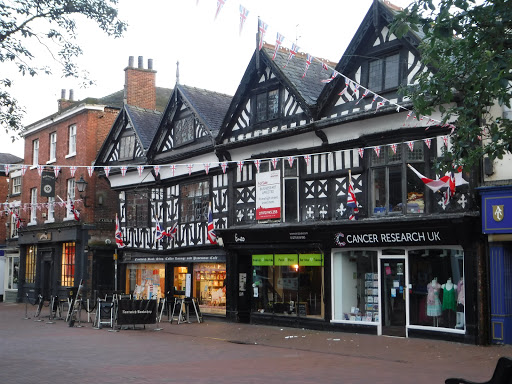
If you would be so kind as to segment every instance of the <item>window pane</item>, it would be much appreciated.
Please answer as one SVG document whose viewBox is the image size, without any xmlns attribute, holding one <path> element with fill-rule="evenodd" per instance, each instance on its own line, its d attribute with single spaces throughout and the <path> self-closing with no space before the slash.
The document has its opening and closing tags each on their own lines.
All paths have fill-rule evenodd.
<svg viewBox="0 0 512 384">
<path fill-rule="evenodd" d="M 190 142 L 194 140 L 194 117 L 190 116 L 177 121 L 176 121 L 173 129 L 175 145 L 179 145 L 184 144 Z"/>
<path fill-rule="evenodd" d="M 418 142 L 414 144 L 413 151 L 411 151 L 407 146 L 406 154 L 407 152 L 407 160 L 410 161 L 418 160 L 422 161 L 424 158 L 424 146 L 422 142 Z"/>
<path fill-rule="evenodd" d="M 76 125 L 73 125 L 69 127 L 69 154 L 74 154 L 76 151 Z"/>
<path fill-rule="evenodd" d="M 385 60 L 386 70 L 386 74 L 384 80 L 384 89 L 394 88 L 398 87 L 399 83 L 399 54 L 394 54 L 396 55 L 388 56 Z"/>
<path fill-rule="evenodd" d="M 401 166 L 396 166 L 394 167 L 389 167 L 389 207 L 390 211 L 403 213 L 402 194 L 402 173 Z"/>
<path fill-rule="evenodd" d="M 268 120 L 273 119 L 278 117 L 279 115 L 279 105 L 278 90 L 273 90 L 268 93 Z"/>
<path fill-rule="evenodd" d="M 26 257 L 25 276 L 25 282 L 28 283 L 33 283 L 35 282 L 36 270 L 36 261 L 37 247 L 35 246 L 31 246 L 27 247 Z"/>
<path fill-rule="evenodd" d="M 323 267 L 315 266 L 299 266 L 299 284 L 298 305 L 302 305 L 305 307 L 307 316 L 322 316 L 322 309 L 323 273 L 322 275 Z M 299 311 L 299 317 L 301 314 Z"/>
<path fill-rule="evenodd" d="M 72 287 L 74 286 L 75 258 L 75 242 L 69 243 L 63 243 L 62 259 L 61 270 L 61 286 Z"/>
<path fill-rule="evenodd" d="M 298 222 L 298 213 L 297 215 L 298 207 L 298 195 L 297 191 L 298 189 L 297 185 L 299 180 L 295 179 L 285 179 L 284 182 L 285 189 L 284 204 L 284 208 L 285 214 L 284 221 L 289 222 Z"/>
<path fill-rule="evenodd" d="M 148 191 L 138 191 L 136 192 L 126 192 L 126 222 L 128 227 L 139 227 L 148 225 Z"/>
<path fill-rule="evenodd" d="M 465 329 L 465 296 L 463 270 L 464 255 L 462 251 L 453 249 L 426 249 L 409 251 L 409 282 L 411 287 L 410 298 L 410 324 L 455 329 Z"/>
<path fill-rule="evenodd" d="M 408 167 L 406 173 L 407 181 L 407 213 L 424 213 L 425 207 L 425 197 L 424 199 L 425 186 L 419 177 Z M 422 174 L 424 174 L 425 168 L 424 164 L 414 164 L 415 169 L 416 169 Z"/>
<path fill-rule="evenodd" d="M 189 184 L 180 186 L 181 208 L 181 212 L 180 219 L 182 223 L 191 222 L 198 222 L 207 220 L 209 201 L 210 203 L 209 194 L 209 183 L 206 181 L 197 183 Z"/>
<path fill-rule="evenodd" d="M 386 160 L 385 160 L 386 158 L 385 153 L 381 153 L 378 157 L 374 150 L 371 150 L 371 155 L 370 157 L 371 165 L 378 165 L 385 164 Z"/>
<path fill-rule="evenodd" d="M 259 122 L 267 120 L 267 95 L 268 94 L 264 93 L 256 96 L 256 122 Z"/>
<path fill-rule="evenodd" d="M 396 154 L 392 149 L 390 145 L 388 148 L 389 148 L 388 153 L 388 163 L 399 162 L 401 162 L 402 158 L 402 144 L 397 144 L 396 150 Z"/>
<path fill-rule="evenodd" d="M 275 292 L 273 309 L 275 314 L 292 314 L 296 315 L 296 305 L 298 297 L 298 265 L 296 266 L 274 266 L 274 277 L 275 279 L 274 284 Z"/>
<path fill-rule="evenodd" d="M 275 299 L 274 294 L 275 291 L 274 286 L 274 266 L 253 266 L 253 290 L 252 311 L 256 311 L 261 313 L 268 312 L 272 313 L 274 303 Z"/>
<path fill-rule="evenodd" d="M 382 90 L 382 61 L 380 60 L 374 60 L 369 63 L 369 74 L 368 87 L 369 89 L 374 91 L 378 91 Z"/>
<path fill-rule="evenodd" d="M 122 137 L 120 141 L 120 147 L 119 158 L 122 159 L 132 159 L 134 155 L 135 141 L 135 136 L 125 136 L 127 137 Z"/>
<path fill-rule="evenodd" d="M 379 311 L 378 302 L 377 252 L 371 251 L 344 251 L 335 255 L 333 262 L 334 276 L 336 276 L 333 284 L 334 288 L 334 319 L 338 320 L 378 322 L 378 315 Z"/>
<path fill-rule="evenodd" d="M 385 169 L 383 168 L 372 170 L 372 207 L 375 214 L 385 214 L 386 210 L 386 184 Z"/>
</svg>

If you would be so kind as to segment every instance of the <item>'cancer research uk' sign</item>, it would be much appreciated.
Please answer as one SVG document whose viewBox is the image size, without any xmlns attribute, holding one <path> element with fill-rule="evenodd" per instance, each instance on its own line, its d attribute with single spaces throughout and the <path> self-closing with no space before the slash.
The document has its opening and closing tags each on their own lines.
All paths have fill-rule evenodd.
<svg viewBox="0 0 512 384">
<path fill-rule="evenodd" d="M 279 170 L 257 173 L 256 178 L 256 220 L 277 219 L 281 218 L 281 176 Z"/>
</svg>

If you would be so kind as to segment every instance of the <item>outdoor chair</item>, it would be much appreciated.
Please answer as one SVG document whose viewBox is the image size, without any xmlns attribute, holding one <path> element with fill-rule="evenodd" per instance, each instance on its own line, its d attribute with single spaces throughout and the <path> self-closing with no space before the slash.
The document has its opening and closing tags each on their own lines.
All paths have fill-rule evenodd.
<svg viewBox="0 0 512 384">
<path fill-rule="evenodd" d="M 445 380 L 445 384 L 512 384 L 512 359 L 507 357 L 502 357 L 498 360 L 493 376 L 489 381 L 481 382 L 475 382 L 460 378 L 449 378 Z"/>
</svg>

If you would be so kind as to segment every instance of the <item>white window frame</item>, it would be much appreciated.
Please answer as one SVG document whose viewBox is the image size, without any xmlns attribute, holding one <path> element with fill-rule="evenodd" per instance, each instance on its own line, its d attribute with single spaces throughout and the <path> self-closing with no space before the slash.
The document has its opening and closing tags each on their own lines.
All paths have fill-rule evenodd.
<svg viewBox="0 0 512 384">
<path fill-rule="evenodd" d="M 45 223 L 54 222 L 55 220 L 55 197 L 48 197 L 48 202 L 47 215 L 47 219 L 45 222 Z"/>
<path fill-rule="evenodd" d="M 21 176 L 11 177 L 12 183 L 12 187 L 11 194 L 13 195 L 17 195 L 21 194 Z"/>
<path fill-rule="evenodd" d="M 49 161 L 47 163 L 55 162 L 56 161 L 57 147 L 57 132 L 52 132 L 49 137 L 50 145 Z"/>
<path fill-rule="evenodd" d="M 74 124 L 69 126 L 68 131 L 68 155 L 65 157 L 75 156 L 76 154 L 76 138 L 77 128 L 76 124 Z"/>
<path fill-rule="evenodd" d="M 69 220 L 74 219 L 74 215 L 71 211 L 71 200 L 75 201 L 75 186 L 76 186 L 74 177 L 69 179 L 67 179 L 66 202 L 66 220 Z"/>
<path fill-rule="evenodd" d="M 32 225 L 37 224 L 37 188 L 32 188 L 30 191 L 30 200 L 31 204 L 30 209 L 30 224 Z"/>
<path fill-rule="evenodd" d="M 34 166 L 38 165 L 39 157 L 39 139 L 35 139 L 32 143 L 33 151 L 32 155 L 33 155 L 32 163 Z"/>
</svg>

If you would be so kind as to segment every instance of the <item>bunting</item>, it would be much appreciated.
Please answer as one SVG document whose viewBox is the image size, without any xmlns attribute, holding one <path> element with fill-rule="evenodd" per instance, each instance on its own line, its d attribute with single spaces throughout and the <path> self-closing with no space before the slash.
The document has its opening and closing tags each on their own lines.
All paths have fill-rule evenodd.
<svg viewBox="0 0 512 384">
<path fill-rule="evenodd" d="M 127 170 L 127 166 L 122 166 L 120 167 L 121 175 L 124 177 L 126 174 Z"/>
<path fill-rule="evenodd" d="M 217 0 L 217 7 L 214 19 L 215 21 L 220 11 L 224 5 L 227 0 Z"/>
<path fill-rule="evenodd" d="M 249 12 L 245 7 L 240 4 L 239 6 L 240 14 L 240 20 L 239 31 L 239 35 L 241 35 L 243 27 L 247 19 Z"/>
<path fill-rule="evenodd" d="M 73 177 L 74 179 L 75 175 L 77 168 L 76 166 L 72 166 L 70 167 L 70 171 L 71 177 Z"/>
<path fill-rule="evenodd" d="M 115 235 L 114 235 L 117 247 L 120 248 L 126 247 L 125 246 L 123 239 L 119 221 L 117 213 L 116 212 L 115 223 Z"/>
<path fill-rule="evenodd" d="M 225 174 L 227 169 L 228 164 L 227 162 L 223 162 L 221 163 L 221 167 L 222 169 L 224 174 Z"/>
<path fill-rule="evenodd" d="M 54 171 L 55 178 L 58 178 L 59 173 L 61 169 L 62 168 L 58 165 L 57 165 L 53 167 Z"/>
<path fill-rule="evenodd" d="M 111 167 L 109 166 L 105 166 L 104 169 L 105 175 L 108 179 L 111 169 Z"/>
<path fill-rule="evenodd" d="M 352 208 L 352 212 L 349 216 L 349 220 L 356 220 L 357 218 L 357 213 L 359 213 L 358 205 L 352 180 L 351 174 L 351 170 L 349 170 L 348 179 L 348 184 L 347 202 L 347 206 Z"/>
<path fill-rule="evenodd" d="M 158 177 L 159 175 L 160 167 L 159 165 L 155 165 L 153 168 L 155 173 L 155 176 Z"/>
<path fill-rule="evenodd" d="M 272 60 L 275 60 L 275 58 L 280 47 L 285 37 L 278 32 L 277 34 L 275 47 L 274 52 L 272 58 Z"/>
<path fill-rule="evenodd" d="M 259 44 L 258 49 L 261 50 L 263 46 L 264 36 L 265 35 L 268 28 L 268 25 L 258 18 L 258 22 L 259 38 Z"/>
<path fill-rule="evenodd" d="M 137 168 L 138 173 L 139 177 L 141 177 L 144 169 L 144 166 L 142 165 L 138 165 Z"/>
<path fill-rule="evenodd" d="M 308 53 L 307 55 L 306 64 L 305 70 L 302 76 L 303 79 L 305 77 L 310 65 L 311 65 L 312 59 L 313 61 L 313 56 Z"/>
<path fill-rule="evenodd" d="M 92 166 L 87 166 L 87 170 L 89 177 L 92 177 L 94 171 L 94 167 Z"/>
<path fill-rule="evenodd" d="M 286 63 L 283 67 L 285 69 L 291 59 L 296 55 L 299 49 L 299 47 L 294 43 L 292 43 L 292 48 L 290 49 L 288 58 Z"/>
</svg>

